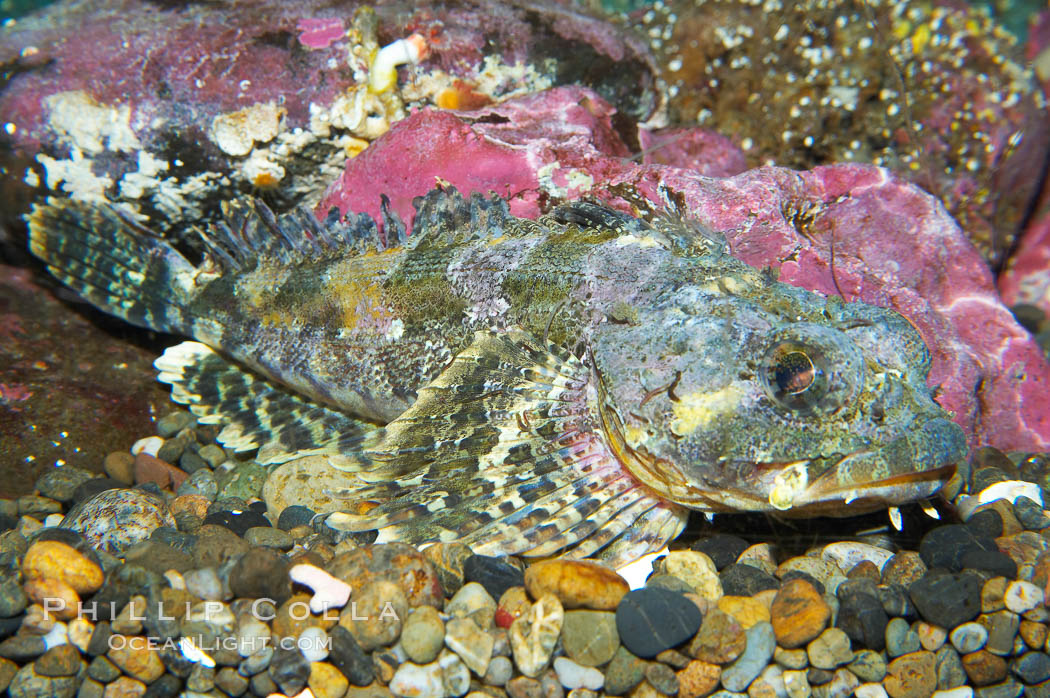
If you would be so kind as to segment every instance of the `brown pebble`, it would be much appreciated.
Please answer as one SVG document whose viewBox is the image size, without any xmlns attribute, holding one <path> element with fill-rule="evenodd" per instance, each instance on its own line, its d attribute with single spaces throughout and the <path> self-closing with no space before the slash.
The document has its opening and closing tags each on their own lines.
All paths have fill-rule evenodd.
<svg viewBox="0 0 1050 698">
<path fill-rule="evenodd" d="M 1044 623 L 1028 620 L 1021 620 L 1019 628 L 1019 632 L 1026 645 L 1030 648 L 1036 650 L 1042 650 L 1046 641 L 1048 631 L 1047 627 Z"/>
<path fill-rule="evenodd" d="M 881 573 L 878 566 L 869 560 L 862 560 L 854 566 L 847 574 L 847 579 L 871 579 L 877 583 L 881 581 Z"/>
<path fill-rule="evenodd" d="M 33 579 L 52 578 L 61 580 L 68 584 L 80 595 L 89 594 L 99 590 L 104 580 L 104 574 L 100 566 L 69 545 L 56 541 L 37 541 L 27 550 L 22 565 L 24 577 L 28 580 Z"/>
<path fill-rule="evenodd" d="M 134 457 L 134 483 L 139 484 L 152 482 L 162 489 L 176 490 L 187 478 L 188 474 L 184 471 L 142 451 Z"/>
<path fill-rule="evenodd" d="M 778 645 L 790 649 L 802 646 L 819 635 L 824 629 L 830 619 L 831 609 L 813 585 L 804 579 L 796 578 L 784 583 L 774 599 L 770 614 L 774 632 Z"/>
<path fill-rule="evenodd" d="M 612 569 L 593 561 L 554 559 L 535 563 L 525 570 L 525 586 L 531 596 L 536 600 L 546 593 L 553 593 L 566 609 L 585 608 L 596 610 L 614 610 L 629 589 L 628 583 Z"/>
<path fill-rule="evenodd" d="M 44 579 L 30 579 L 23 585 L 23 589 L 30 602 L 43 604 L 46 612 L 51 614 L 58 620 L 67 621 L 77 617 L 79 608 L 80 598 L 75 589 L 61 579 L 51 578 Z"/>
<path fill-rule="evenodd" d="M 206 496 L 195 494 L 188 494 L 175 497 L 169 504 L 169 510 L 174 517 L 182 513 L 190 513 L 202 519 L 206 517 L 211 502 Z"/>
<path fill-rule="evenodd" d="M 106 685 L 102 698 L 139 698 L 145 695 L 147 688 L 145 684 L 130 677 L 125 676 L 121 676 L 114 681 Z"/>
<path fill-rule="evenodd" d="M 505 686 L 508 695 L 512 698 L 543 698 L 543 691 L 540 682 L 536 679 L 524 676 L 519 676 L 509 680 Z"/>
<path fill-rule="evenodd" d="M 979 686 L 984 686 L 993 684 L 1003 680 L 1007 673 L 1007 662 L 1002 658 L 983 649 L 962 656 L 962 666 L 973 684 Z"/>
<path fill-rule="evenodd" d="M 76 648 L 68 644 L 63 644 L 52 648 L 34 661 L 33 667 L 38 675 L 50 677 L 71 676 L 77 673 L 81 667 L 80 655 Z"/>
<path fill-rule="evenodd" d="M 103 469 L 108 476 L 124 484 L 129 485 L 134 484 L 134 468 L 135 458 L 131 453 L 125 452 L 111 452 L 104 458 L 103 465 Z"/>
<path fill-rule="evenodd" d="M 982 613 L 992 613 L 1005 609 L 1005 594 L 1009 581 L 1004 577 L 999 576 L 987 580 L 982 587 L 981 594 L 981 607 Z"/>
<path fill-rule="evenodd" d="M 149 647 L 147 638 L 139 636 L 127 636 L 116 634 L 110 638 L 109 650 L 105 656 L 129 676 L 149 684 L 157 679 L 165 672 L 165 667 L 159 656 L 159 652 Z"/>
<path fill-rule="evenodd" d="M 746 647 L 746 635 L 740 623 L 730 615 L 718 609 L 713 609 L 704 617 L 700 628 L 688 647 L 688 653 L 695 658 L 711 664 L 727 664 L 741 655 Z"/>
<path fill-rule="evenodd" d="M 903 655 L 895 659 L 888 665 L 886 677 L 883 681 L 883 685 L 889 695 L 893 698 L 928 698 L 933 694 L 937 687 L 936 659 L 934 653 L 927 651 L 919 651 Z"/>
<path fill-rule="evenodd" d="M 918 552 L 912 551 L 901 551 L 891 557 L 887 562 L 882 571 L 882 582 L 886 584 L 898 584 L 906 588 L 919 579 L 926 573 L 927 567 Z"/>
<path fill-rule="evenodd" d="M 688 664 L 685 668 L 676 674 L 679 686 L 678 698 L 703 698 L 711 694 L 717 688 L 720 679 L 721 669 L 718 665 L 695 659 Z"/>
<path fill-rule="evenodd" d="M 734 617 L 740 624 L 745 631 L 759 622 L 768 622 L 770 618 L 770 607 L 757 597 L 730 596 L 724 596 L 717 601 L 717 608 Z"/>
</svg>

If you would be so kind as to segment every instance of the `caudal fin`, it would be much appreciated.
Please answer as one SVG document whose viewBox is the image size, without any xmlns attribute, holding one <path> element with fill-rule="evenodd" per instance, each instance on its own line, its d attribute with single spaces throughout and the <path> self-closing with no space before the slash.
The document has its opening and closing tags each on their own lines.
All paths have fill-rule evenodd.
<svg viewBox="0 0 1050 698">
<path fill-rule="evenodd" d="M 36 206 L 28 217 L 31 252 L 47 264 L 49 271 L 60 281 L 99 308 L 136 325 L 164 332 L 187 333 L 191 320 L 188 309 L 195 268 L 169 244 L 146 229 L 123 217 L 112 208 L 69 200 Z"/>
</svg>

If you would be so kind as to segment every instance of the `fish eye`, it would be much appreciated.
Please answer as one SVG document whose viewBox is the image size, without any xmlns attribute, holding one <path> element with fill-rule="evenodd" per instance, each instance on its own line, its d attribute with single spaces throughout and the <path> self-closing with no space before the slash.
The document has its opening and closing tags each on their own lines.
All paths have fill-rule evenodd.
<svg viewBox="0 0 1050 698">
<path fill-rule="evenodd" d="M 832 328 L 800 323 L 775 333 L 763 358 L 763 369 L 759 372 L 766 394 L 781 410 L 797 415 L 832 415 L 851 403 L 863 385 L 864 364 L 859 350 L 843 334 Z"/>
</svg>

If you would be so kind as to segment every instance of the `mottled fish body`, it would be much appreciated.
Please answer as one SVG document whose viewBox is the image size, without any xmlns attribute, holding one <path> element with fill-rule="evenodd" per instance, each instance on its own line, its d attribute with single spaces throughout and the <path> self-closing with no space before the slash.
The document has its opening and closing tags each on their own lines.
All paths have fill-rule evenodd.
<svg viewBox="0 0 1050 698">
<path fill-rule="evenodd" d="M 194 267 L 168 244 L 107 208 L 67 202 L 37 207 L 30 217 L 31 248 L 59 279 L 99 307 L 138 325 L 195 337 L 158 358 L 161 377 L 200 418 L 226 424 L 219 440 L 236 450 L 258 449 L 260 462 L 281 463 L 319 453 L 348 474 L 333 524 L 353 530 L 380 529 L 380 540 L 463 540 L 488 553 L 585 556 L 599 552 L 619 563 L 656 548 L 681 531 L 687 511 L 777 511 L 785 515 L 847 515 L 925 497 L 936 491 L 967 452 L 962 431 L 935 402 L 926 384 L 930 355 L 912 324 L 891 310 L 829 298 L 781 283 L 725 253 L 721 241 L 678 216 L 643 208 L 638 218 L 587 202 L 570 203 L 535 221 L 511 217 L 503 200 L 438 189 L 419 199 L 411 235 L 388 213 L 382 233 L 368 216 L 332 217 L 321 224 L 302 210 L 277 218 L 260 204 L 233 204 L 206 238 L 207 259 Z"/>
</svg>

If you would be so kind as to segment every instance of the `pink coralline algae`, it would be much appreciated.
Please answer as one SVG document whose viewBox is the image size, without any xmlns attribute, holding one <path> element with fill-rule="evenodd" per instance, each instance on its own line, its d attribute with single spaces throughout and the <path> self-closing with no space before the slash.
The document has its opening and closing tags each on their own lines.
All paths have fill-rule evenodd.
<svg viewBox="0 0 1050 698">
<path fill-rule="evenodd" d="M 321 214 L 331 206 L 378 214 L 378 193 L 388 194 L 394 210 L 408 223 L 412 216 L 411 198 L 427 191 L 439 177 L 466 192 L 491 190 L 511 197 L 511 209 L 518 215 L 536 215 L 549 198 L 591 193 L 600 197 L 608 185 L 630 184 L 655 200 L 660 186 L 680 193 L 697 221 L 725 235 L 733 253 L 752 265 L 778 270 L 781 280 L 813 290 L 892 308 L 910 319 L 924 336 L 934 358 L 929 383 L 937 388 L 938 400 L 967 432 L 973 445 L 990 444 L 1004 450 L 1044 450 L 1050 447 L 1050 369 L 1038 348 L 999 299 L 988 267 L 937 199 L 881 168 L 857 164 L 832 165 L 801 172 L 767 166 L 725 178 L 705 177 L 693 169 L 656 164 L 640 164 L 627 159 L 628 150 L 613 125 L 615 110 L 594 93 L 578 87 L 558 88 L 477 111 L 455 114 L 424 110 L 411 116 L 352 161 L 318 207 Z"/>
<path fill-rule="evenodd" d="M 320 19 L 316 18 L 306 18 L 298 21 L 296 29 L 301 32 L 298 38 L 300 43 L 309 48 L 319 49 L 326 48 L 334 42 L 345 38 L 345 30 L 342 20 L 337 18 Z"/>
<path fill-rule="evenodd" d="M 999 289 L 1004 301 L 1011 305 L 1026 303 L 1038 306 L 1050 317 L 1050 214 L 1047 214 L 1027 229 L 1022 238 L 1016 252 L 1012 257 L 1007 268 L 999 279 Z"/>
</svg>

